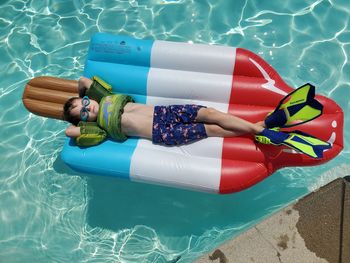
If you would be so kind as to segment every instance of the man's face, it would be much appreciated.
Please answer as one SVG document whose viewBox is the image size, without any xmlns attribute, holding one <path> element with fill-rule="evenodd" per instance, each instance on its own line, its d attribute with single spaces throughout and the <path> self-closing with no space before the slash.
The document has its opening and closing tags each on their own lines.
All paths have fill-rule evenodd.
<svg viewBox="0 0 350 263">
<path fill-rule="evenodd" d="M 76 116 L 80 118 L 82 111 L 83 113 L 83 114 L 88 116 L 87 121 L 92 122 L 96 121 L 97 119 L 99 108 L 99 104 L 97 101 L 93 100 L 88 100 L 91 102 L 87 105 L 86 106 L 86 101 L 83 103 L 82 104 L 83 99 L 79 98 L 80 99 L 75 99 L 72 104 L 71 113 L 74 116 Z"/>
</svg>

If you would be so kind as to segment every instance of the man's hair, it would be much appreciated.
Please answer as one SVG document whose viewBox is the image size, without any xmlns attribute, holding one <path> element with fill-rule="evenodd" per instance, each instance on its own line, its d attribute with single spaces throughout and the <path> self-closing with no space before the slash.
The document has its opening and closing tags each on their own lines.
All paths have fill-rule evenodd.
<svg viewBox="0 0 350 263">
<path fill-rule="evenodd" d="M 78 124 L 80 121 L 80 116 L 73 116 L 71 112 L 73 105 L 74 100 L 79 99 L 81 99 L 78 97 L 73 97 L 71 98 L 65 102 L 63 109 L 63 116 L 64 120 L 65 120 L 73 124 L 74 125 L 78 125 Z"/>
</svg>

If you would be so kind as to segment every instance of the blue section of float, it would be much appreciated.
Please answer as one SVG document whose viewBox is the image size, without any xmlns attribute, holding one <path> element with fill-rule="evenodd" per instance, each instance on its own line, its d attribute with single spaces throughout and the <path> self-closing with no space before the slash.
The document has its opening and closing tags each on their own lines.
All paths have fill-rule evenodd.
<svg viewBox="0 0 350 263">
<path fill-rule="evenodd" d="M 75 145 L 74 140 L 68 139 L 67 140 L 62 151 L 61 156 L 62 160 L 71 167 L 79 172 L 88 173 L 111 176 L 129 179 L 129 174 L 132 155 L 137 145 L 137 139 L 131 138 L 122 143 L 120 143 L 108 140 L 97 146 L 83 148 Z"/>
<path fill-rule="evenodd" d="M 150 67 L 150 59 L 152 47 L 154 41 L 150 40 L 142 40 L 136 39 L 129 37 L 123 36 L 119 36 L 103 33 L 97 33 L 92 37 L 88 53 L 88 60 L 99 61 L 105 61 L 111 63 Z"/>
<path fill-rule="evenodd" d="M 147 89 L 147 80 L 150 64 L 151 52 L 153 41 L 145 40 L 139 40 L 127 37 L 98 33 L 93 36 L 90 45 L 87 60 L 85 65 L 84 76 L 91 78 L 92 76 L 97 75 L 113 86 L 113 93 L 122 93 L 131 95 L 139 103 L 146 103 Z M 81 172 L 113 176 L 124 178 L 129 178 L 132 155 L 136 148 L 138 140 L 137 138 L 130 138 L 124 142 L 118 142 L 107 140 L 98 146 L 83 148 L 75 146 L 74 140 L 67 139 L 61 154 L 63 161 L 76 170 Z"/>
</svg>

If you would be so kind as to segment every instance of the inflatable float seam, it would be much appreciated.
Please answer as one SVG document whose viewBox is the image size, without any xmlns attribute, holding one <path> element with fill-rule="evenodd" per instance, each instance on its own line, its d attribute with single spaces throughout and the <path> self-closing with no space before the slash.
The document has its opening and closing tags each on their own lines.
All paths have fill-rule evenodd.
<svg viewBox="0 0 350 263">
<path fill-rule="evenodd" d="M 255 164 L 260 163 L 264 163 L 262 162 L 258 162 L 255 160 L 244 160 L 242 156 L 242 159 L 237 159 L 237 156 L 235 159 L 219 157 L 215 157 L 202 155 L 196 154 L 198 155 L 194 156 L 190 154 L 185 154 L 181 152 L 170 152 L 166 150 L 162 150 L 160 147 L 158 150 L 159 152 L 163 152 L 170 155 L 175 158 L 178 156 L 182 157 L 185 156 L 191 157 L 191 159 L 195 159 L 204 160 L 208 159 L 213 160 L 221 160 L 221 161 L 225 160 L 233 162 L 248 163 L 253 163 Z M 152 147 L 141 147 L 139 148 L 146 152 L 148 151 L 152 151 L 155 149 Z"/>
<path fill-rule="evenodd" d="M 109 60 L 109 58 L 94 58 L 88 57 L 87 61 L 86 61 L 85 65 L 90 62 L 96 62 L 109 64 L 118 65 L 133 66 L 143 68 L 150 68 L 150 65 L 138 64 L 134 63 L 130 63 L 126 62 L 124 63 L 121 61 L 117 61 Z"/>
<path fill-rule="evenodd" d="M 224 75 L 232 77 L 232 73 L 226 73 L 214 72 L 199 70 L 192 70 L 194 69 L 185 70 L 181 68 L 174 68 L 170 66 L 162 66 L 164 67 L 157 66 L 151 65 L 153 66 L 137 65 L 139 64 L 124 63 L 112 61 L 105 60 L 101 60 L 88 58 L 88 59 L 85 64 L 85 66 L 90 63 L 94 63 L 95 62 L 103 64 L 111 64 L 115 66 L 113 67 L 117 67 L 117 65 L 119 65 L 123 67 L 125 66 L 141 68 L 145 68 L 150 69 L 150 68 L 154 69 L 167 70 L 165 71 L 186 72 L 201 73 L 204 75 L 214 75 L 220 76 Z M 246 75 L 241 75 L 244 76 Z"/>
<path fill-rule="evenodd" d="M 182 72 L 186 72 L 201 73 L 204 75 L 214 75 L 221 76 L 223 75 L 228 76 L 232 76 L 232 74 L 220 73 L 222 74 L 215 72 L 207 72 L 199 70 L 186 70 L 174 68 L 166 67 L 153 67 L 153 66 L 150 68 L 155 69 L 159 69 L 163 70 L 172 71 L 178 72 L 178 71 Z"/>
<path fill-rule="evenodd" d="M 234 75 L 235 81 L 236 82 L 240 82 L 244 78 L 243 82 L 247 82 L 248 81 L 253 84 L 251 85 L 255 85 L 259 84 L 260 85 L 266 83 L 266 79 L 265 79 L 262 77 L 253 76 L 239 75 Z M 280 97 L 283 98 L 283 96 Z"/>
<path fill-rule="evenodd" d="M 139 174 L 132 174 L 130 178 L 131 181 L 136 182 L 151 182 L 159 185 L 163 185 L 167 183 L 169 183 L 172 185 L 182 186 L 188 188 L 195 189 L 199 191 L 208 192 L 218 193 L 219 192 L 218 189 L 211 188 L 197 183 L 179 183 L 178 181 L 174 180 L 164 180 L 161 182 L 159 182 L 159 177 L 145 177 Z"/>
<path fill-rule="evenodd" d="M 102 64 L 112 64 L 116 69 L 118 66 L 118 65 L 123 67 L 125 66 L 139 68 L 150 69 L 163 70 L 173 72 L 171 71 L 178 72 L 185 72 L 189 74 L 191 74 L 191 72 L 204 75 L 219 76 L 225 76 L 232 77 L 232 74 L 221 73 L 211 72 L 201 71 L 191 70 L 187 70 L 172 68 L 166 67 L 168 68 L 162 67 L 156 67 L 152 66 L 152 67 L 143 66 L 132 64 L 122 63 L 118 63 L 106 61 L 94 60 L 89 59 L 86 63 L 85 66 L 85 68 L 89 62 L 90 64 L 96 62 Z M 250 77 L 248 76 L 246 76 L 242 75 L 242 76 L 246 77 Z"/>
<path fill-rule="evenodd" d="M 182 152 L 170 152 L 167 150 L 165 150 L 169 148 L 165 146 L 163 151 L 162 148 L 159 144 L 159 148 L 157 149 L 159 152 L 163 152 L 174 157 L 175 158 L 178 156 L 182 157 L 187 156 L 192 158 L 193 159 L 200 159 L 204 160 L 207 159 L 222 160 L 221 158 L 209 156 L 202 155 L 198 155 L 194 156 L 190 154 L 185 154 Z M 148 151 L 150 152 L 154 151 L 154 144 L 153 144 L 149 147 L 141 147 L 139 148 L 146 152 Z"/>
<path fill-rule="evenodd" d="M 210 100 L 212 101 L 193 98 L 191 98 L 187 99 L 179 97 L 174 97 L 170 98 L 165 96 L 151 96 L 147 95 L 149 96 L 144 96 L 148 98 L 162 99 L 181 100 L 181 103 L 169 103 L 172 104 L 199 104 L 207 107 L 212 103 L 218 104 L 226 107 L 228 105 L 225 103 L 220 101 L 216 101 Z M 154 106 L 158 106 L 161 104 L 157 103 L 159 104 L 153 104 Z"/>
<path fill-rule="evenodd" d="M 230 103 L 229 105 L 229 109 L 232 111 L 238 112 L 242 113 L 240 114 L 233 114 L 236 115 L 240 115 L 248 112 L 253 110 L 256 111 L 266 112 L 266 116 L 269 112 L 273 111 L 273 107 L 265 105 L 256 105 L 245 103 L 241 102 L 243 103 Z M 248 108 L 241 109 L 242 106 L 246 107 Z M 239 110 L 234 109 L 236 108 L 239 108 Z M 237 116 L 240 117 L 242 116 Z"/>
<path fill-rule="evenodd" d="M 98 170 L 93 166 L 81 166 L 77 165 L 78 170 L 88 172 L 86 171 L 92 172 L 90 171 L 94 172 L 95 170 L 96 175 L 105 175 L 113 177 L 125 179 L 129 179 L 129 176 L 125 176 L 125 174 L 120 172 L 117 171 L 119 170 L 107 169 L 98 169 Z"/>
<path fill-rule="evenodd" d="M 111 64 L 116 66 L 118 65 L 125 66 L 129 66 L 141 68 L 151 68 L 148 66 L 134 64 L 115 62 L 106 60 L 90 59 L 90 58 L 86 61 L 85 65 L 89 63 L 92 63 L 97 62 L 103 64 L 104 64 L 104 63 L 109 65 Z"/>
</svg>

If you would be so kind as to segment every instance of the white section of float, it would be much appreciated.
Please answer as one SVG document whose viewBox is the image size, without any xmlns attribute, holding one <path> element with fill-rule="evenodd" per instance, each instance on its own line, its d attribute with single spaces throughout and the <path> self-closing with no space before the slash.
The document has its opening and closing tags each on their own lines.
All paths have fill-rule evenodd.
<svg viewBox="0 0 350 263">
<path fill-rule="evenodd" d="M 177 186 L 183 188 L 192 189 L 209 192 L 218 193 L 219 189 L 221 174 L 221 158 L 223 138 L 209 138 L 189 145 L 177 147 L 158 146 L 147 140 L 140 139 L 132 158 L 130 170 L 130 179 L 134 181 L 152 182 L 157 184 L 161 184 Z"/>
<path fill-rule="evenodd" d="M 166 41 L 155 41 L 152 48 L 151 61 L 151 67 L 158 68 L 171 69 L 187 71 L 203 72 L 221 74 L 232 75 L 234 68 L 236 49 L 232 47 L 197 44 L 182 43 Z"/>
<path fill-rule="evenodd" d="M 214 107 L 222 111 L 227 112 L 228 108 L 228 103 L 231 93 L 232 79 L 232 75 L 211 74 L 200 72 L 173 70 L 155 68 L 151 68 L 148 75 L 147 92 L 148 97 L 146 102 L 149 104 L 153 104 L 157 103 L 160 105 L 164 105 L 164 99 L 170 102 L 166 104 L 179 103 L 193 103 L 197 104 L 201 102 L 206 106 Z M 212 103 L 215 105 L 210 105 Z"/>
<path fill-rule="evenodd" d="M 224 112 L 228 111 L 232 82 L 232 74 L 235 61 L 235 48 L 183 43 L 156 41 L 152 49 L 151 66 L 147 81 L 147 95 L 146 104 L 155 105 L 188 104 L 198 104 L 215 108 Z M 211 192 L 219 192 L 221 173 L 221 162 L 223 143 L 223 138 L 210 138 L 192 144 L 176 147 L 170 147 L 155 145 L 146 140 L 139 140 L 131 161 L 130 176 L 131 180 L 152 182 L 160 184 L 174 185 L 183 188 L 187 188 Z"/>
</svg>

